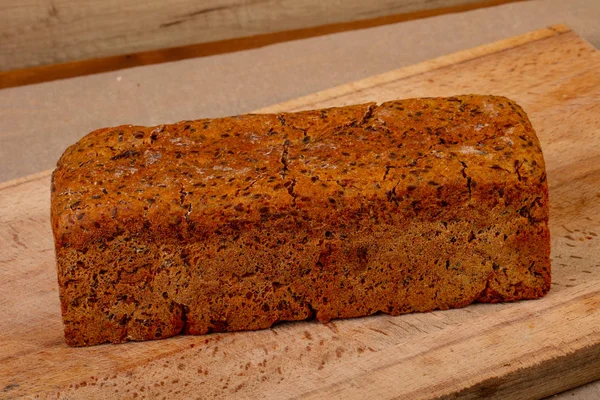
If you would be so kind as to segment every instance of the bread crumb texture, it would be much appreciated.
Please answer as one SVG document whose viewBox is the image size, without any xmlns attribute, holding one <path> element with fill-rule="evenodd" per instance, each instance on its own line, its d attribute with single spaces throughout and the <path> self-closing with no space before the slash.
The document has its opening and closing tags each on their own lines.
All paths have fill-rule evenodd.
<svg viewBox="0 0 600 400">
<path fill-rule="evenodd" d="M 198 334 L 267 328 L 280 321 L 302 320 L 313 317 L 320 321 L 382 313 L 394 315 L 460 307 L 476 302 L 495 302 L 539 298 L 550 289 L 548 194 L 544 161 L 538 139 L 523 109 L 505 97 L 469 95 L 446 98 L 426 98 L 364 104 L 310 111 L 197 120 L 150 127 L 128 125 L 94 131 L 66 150 L 53 173 L 51 210 L 61 305 L 67 344 L 77 346 L 163 338 L 181 333 Z"/>
</svg>

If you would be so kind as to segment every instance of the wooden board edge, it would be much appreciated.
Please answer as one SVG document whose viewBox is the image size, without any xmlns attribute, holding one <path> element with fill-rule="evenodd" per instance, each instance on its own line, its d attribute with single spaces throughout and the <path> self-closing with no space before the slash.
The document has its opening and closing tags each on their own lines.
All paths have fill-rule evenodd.
<svg viewBox="0 0 600 400">
<path fill-rule="evenodd" d="M 3 182 L 0 182 L 0 191 L 17 186 L 29 183 L 36 180 L 43 180 L 51 176 L 53 170 L 47 170 L 11 180 Z"/>
<path fill-rule="evenodd" d="M 600 341 L 578 349 L 570 353 L 554 358 L 545 360 L 533 367 L 523 368 L 505 375 L 488 379 L 450 395 L 438 397 L 438 400 L 454 400 L 499 399 L 535 399 L 547 397 L 600 379 Z M 514 392 L 517 387 L 518 392 Z"/>
<path fill-rule="evenodd" d="M 350 93 L 381 85 L 438 69 L 486 56 L 537 41 L 569 33 L 574 33 L 567 25 L 557 24 L 541 29 L 487 44 L 453 53 L 412 65 L 328 89 L 312 94 L 256 110 L 256 113 L 278 112 L 285 111 L 295 111 L 307 108 L 316 103 L 341 97 Z"/>
<path fill-rule="evenodd" d="M 354 30 L 363 29 L 444 15 L 509 4 L 529 0 L 481 0 L 474 2 L 469 2 L 430 9 L 426 9 L 396 14 L 389 14 L 371 18 L 343 21 L 282 31 L 272 31 L 227 39 L 207 41 L 173 47 L 155 49 L 151 48 L 132 53 L 120 53 L 97 58 L 88 58 L 80 60 L 66 59 L 59 63 L 34 66 L 16 67 L 6 71 L 0 71 L 0 89 L 80 76 L 154 64 L 254 49 L 274 44 Z"/>
</svg>

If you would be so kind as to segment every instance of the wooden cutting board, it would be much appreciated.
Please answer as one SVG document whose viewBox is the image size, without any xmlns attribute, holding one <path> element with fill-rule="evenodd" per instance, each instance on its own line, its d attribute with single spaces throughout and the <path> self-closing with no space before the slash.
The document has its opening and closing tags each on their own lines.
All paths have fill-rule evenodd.
<svg viewBox="0 0 600 400">
<path fill-rule="evenodd" d="M 600 53 L 564 26 L 556 26 L 383 74 L 268 108 L 260 111 L 294 110 L 407 97 L 452 95 L 462 93 L 489 93 L 511 97 L 524 107 L 539 135 L 545 155 L 550 188 L 553 278 L 552 290 L 544 299 L 506 304 L 477 304 L 463 309 L 392 317 L 383 315 L 320 324 L 316 322 L 285 323 L 264 331 L 220 334 L 85 348 L 68 348 L 63 341 L 49 214 L 49 172 L 0 185 L 0 399 L 30 395 L 67 398 L 190 398 L 359 398 L 501 398 L 520 399 L 541 397 L 600 378 Z"/>
</svg>

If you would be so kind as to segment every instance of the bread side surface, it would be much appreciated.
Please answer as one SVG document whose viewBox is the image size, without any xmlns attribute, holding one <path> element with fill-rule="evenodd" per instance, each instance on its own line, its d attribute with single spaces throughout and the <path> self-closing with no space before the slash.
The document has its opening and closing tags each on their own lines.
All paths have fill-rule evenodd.
<svg viewBox="0 0 600 400">
<path fill-rule="evenodd" d="M 539 298 L 550 290 L 550 241 L 548 227 L 548 191 L 543 157 L 537 137 L 523 109 L 505 97 L 471 95 L 446 98 L 411 99 L 300 112 L 197 120 L 153 127 L 123 126 L 94 131 L 66 150 L 53 173 L 51 209 L 61 304 L 67 344 L 76 346 L 162 338 L 184 333 L 264 329 L 279 321 L 357 317 L 381 312 L 392 314 L 462 307 L 476 301 L 492 302 Z"/>
</svg>

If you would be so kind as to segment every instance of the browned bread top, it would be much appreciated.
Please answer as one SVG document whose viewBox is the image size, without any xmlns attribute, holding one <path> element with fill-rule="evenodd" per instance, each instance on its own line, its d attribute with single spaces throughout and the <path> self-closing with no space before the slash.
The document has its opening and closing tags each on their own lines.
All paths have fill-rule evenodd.
<svg viewBox="0 0 600 400">
<path fill-rule="evenodd" d="M 254 223 L 279 217 L 283 213 L 297 213 L 299 218 L 324 221 L 335 215 L 350 218 L 358 213 L 394 214 L 409 218 L 451 218 L 458 208 L 447 205 L 468 204 L 492 205 L 503 200 L 528 199 L 518 210 L 520 215 L 540 221 L 547 220 L 547 207 L 538 206 L 547 201 L 544 163 L 538 139 L 523 110 L 505 97 L 468 95 L 446 98 L 411 99 L 302 112 L 243 116 L 182 122 L 154 127 L 122 126 L 94 131 L 69 148 L 60 159 L 53 175 L 52 194 L 52 222 L 58 244 L 80 246 L 100 235 L 110 235 L 126 226 L 128 230 L 186 237 L 204 235 L 227 226 Z M 527 198 L 526 191 L 533 188 L 539 198 Z"/>
</svg>

